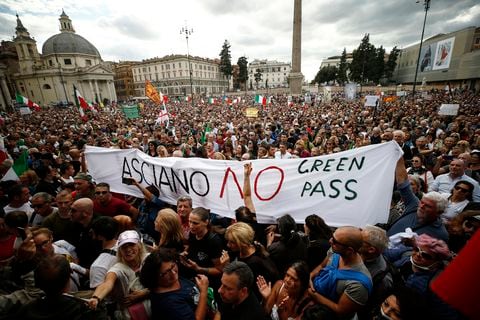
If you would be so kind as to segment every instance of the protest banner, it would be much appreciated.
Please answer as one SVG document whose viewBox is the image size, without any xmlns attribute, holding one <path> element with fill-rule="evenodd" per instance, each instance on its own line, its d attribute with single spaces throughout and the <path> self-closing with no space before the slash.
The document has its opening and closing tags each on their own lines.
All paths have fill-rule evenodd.
<svg viewBox="0 0 480 320">
<path fill-rule="evenodd" d="M 248 107 L 250 108 L 246 108 L 246 117 L 251 118 L 257 118 L 258 116 L 258 109 L 254 107 Z"/>
<path fill-rule="evenodd" d="M 394 182 L 394 171 L 396 163 L 402 153 L 397 143 L 392 141 L 388 143 L 373 145 L 325 156 L 284 160 L 270 159 L 253 160 L 251 180 L 252 198 L 259 222 L 273 222 L 282 215 L 289 214 L 299 223 L 303 223 L 307 215 L 316 214 L 322 217 L 329 225 L 336 226 L 350 225 L 361 226 L 368 224 L 383 223 L 387 221 Z M 242 162 L 191 158 L 154 158 L 136 149 L 110 149 L 87 146 L 85 153 L 89 172 L 96 181 L 109 183 L 112 191 L 142 197 L 142 193 L 136 187 L 122 184 L 122 177 L 132 177 L 144 186 L 155 185 L 160 191 L 160 199 L 175 205 L 178 196 L 189 195 L 193 200 L 193 207 L 203 206 L 222 216 L 234 217 L 234 210 L 243 204 L 243 176 L 244 170 Z"/>
<path fill-rule="evenodd" d="M 139 112 L 137 104 L 132 106 L 123 106 L 122 109 L 127 119 L 135 119 L 139 117 Z"/>
<path fill-rule="evenodd" d="M 442 104 L 439 109 L 438 114 L 441 115 L 454 116 L 458 114 L 459 106 L 459 104 Z"/>
<path fill-rule="evenodd" d="M 379 100 L 379 96 L 375 95 L 369 95 L 365 96 L 365 102 L 364 106 L 368 106 L 375 107 L 377 106 Z"/>
</svg>

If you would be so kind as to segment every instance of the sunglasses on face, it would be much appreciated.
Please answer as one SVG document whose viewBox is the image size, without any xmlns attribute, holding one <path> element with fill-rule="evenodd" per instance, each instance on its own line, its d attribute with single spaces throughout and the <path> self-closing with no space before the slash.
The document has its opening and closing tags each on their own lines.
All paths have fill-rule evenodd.
<svg viewBox="0 0 480 320">
<path fill-rule="evenodd" d="M 333 244 L 338 245 L 345 246 L 343 247 L 348 247 L 350 246 L 345 244 L 341 242 L 340 242 L 336 239 L 335 238 L 333 235 L 331 238 Z"/>
<path fill-rule="evenodd" d="M 414 252 L 419 253 L 419 254 L 423 259 L 428 260 L 434 260 L 434 257 L 430 254 L 422 250 L 418 247 L 414 247 L 413 250 Z"/>
<path fill-rule="evenodd" d="M 104 195 L 108 194 L 108 191 L 97 191 L 96 190 L 95 195 Z"/>
<path fill-rule="evenodd" d="M 44 204 L 32 204 L 30 205 L 31 207 L 32 208 L 34 209 L 41 208 L 46 204 L 42 203 Z"/>
</svg>

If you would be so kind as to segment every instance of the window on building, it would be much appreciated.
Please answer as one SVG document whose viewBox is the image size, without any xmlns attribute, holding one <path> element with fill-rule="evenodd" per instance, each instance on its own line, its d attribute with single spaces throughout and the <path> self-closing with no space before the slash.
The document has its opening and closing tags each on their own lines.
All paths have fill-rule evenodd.
<svg viewBox="0 0 480 320">
<path fill-rule="evenodd" d="M 49 60 L 49 66 L 53 66 L 53 64 L 52 60 Z"/>
<path fill-rule="evenodd" d="M 71 59 L 67 58 L 64 59 L 64 64 L 67 65 L 72 65 L 72 63 Z"/>
<path fill-rule="evenodd" d="M 146 72 L 146 68 L 144 67 L 143 66 L 142 71 L 145 73 Z"/>
<path fill-rule="evenodd" d="M 49 90 L 47 89 L 51 89 L 51 86 L 48 84 L 44 84 L 42 87 L 42 89 Z"/>
<path fill-rule="evenodd" d="M 157 66 L 156 67 L 155 65 L 154 70 L 157 71 Z"/>
<path fill-rule="evenodd" d="M 86 59 L 85 62 L 86 66 L 91 66 L 92 65 L 92 61 L 90 59 Z"/>
</svg>

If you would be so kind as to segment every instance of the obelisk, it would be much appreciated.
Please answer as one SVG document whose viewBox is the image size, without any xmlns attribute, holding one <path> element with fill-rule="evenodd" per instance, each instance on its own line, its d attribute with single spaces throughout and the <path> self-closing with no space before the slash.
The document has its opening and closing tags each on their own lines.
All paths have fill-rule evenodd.
<svg viewBox="0 0 480 320">
<path fill-rule="evenodd" d="M 300 95 L 302 92 L 302 88 L 303 76 L 301 72 L 301 36 L 302 14 L 302 0 L 294 0 L 294 16 L 293 20 L 292 55 L 292 67 L 289 76 L 289 80 L 290 94 L 295 95 Z"/>
</svg>

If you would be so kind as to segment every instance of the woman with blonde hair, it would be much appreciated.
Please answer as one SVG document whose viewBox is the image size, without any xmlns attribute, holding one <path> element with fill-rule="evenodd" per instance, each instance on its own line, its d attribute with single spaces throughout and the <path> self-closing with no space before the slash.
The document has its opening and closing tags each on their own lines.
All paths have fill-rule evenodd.
<svg viewBox="0 0 480 320">
<path fill-rule="evenodd" d="M 253 229 L 249 224 L 242 222 L 236 222 L 228 227 L 225 234 L 225 238 L 227 241 L 227 246 L 232 252 L 232 256 L 237 255 L 235 259 L 246 263 L 252 271 L 255 279 L 260 275 L 264 275 L 268 281 L 273 283 L 280 278 L 278 271 L 273 261 L 268 257 L 268 253 L 264 247 L 261 244 L 254 242 L 255 233 Z M 225 251 L 223 251 L 221 259 L 222 265 L 226 265 L 231 259 L 229 254 Z M 259 300 L 263 298 L 257 288 L 254 288 L 254 292 Z"/>
<path fill-rule="evenodd" d="M 159 145 L 156 150 L 157 150 L 157 156 L 162 158 L 165 157 L 169 157 L 169 155 L 168 151 L 164 145 Z"/>
<path fill-rule="evenodd" d="M 178 214 L 174 210 L 169 208 L 166 208 L 159 211 L 156 219 L 155 220 L 155 229 L 160 235 L 158 246 L 163 248 L 174 249 L 178 253 L 183 252 L 184 248 L 185 239 L 183 234 L 183 230 L 181 226 Z"/>
</svg>

